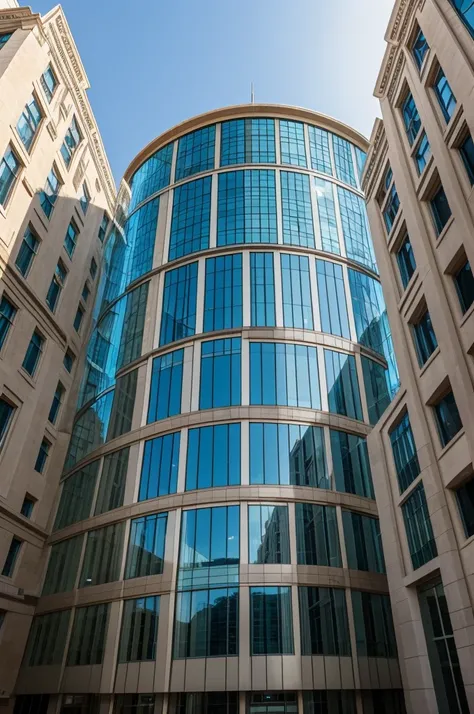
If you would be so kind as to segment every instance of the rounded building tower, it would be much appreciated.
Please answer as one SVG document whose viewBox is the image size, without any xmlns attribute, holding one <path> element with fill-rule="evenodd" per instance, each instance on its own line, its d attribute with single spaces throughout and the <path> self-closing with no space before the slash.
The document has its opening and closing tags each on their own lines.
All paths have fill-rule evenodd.
<svg viewBox="0 0 474 714">
<path fill-rule="evenodd" d="M 44 584 L 18 684 L 19 701 L 48 701 L 43 711 L 157 714 L 356 714 L 404 710 L 380 536 L 365 438 L 395 393 L 397 374 L 360 183 L 367 142 L 347 126 L 311 111 L 284 106 L 251 104 L 213 111 L 180 124 L 151 142 L 129 165 L 121 190 L 121 202 L 107 245 L 93 331 L 54 522 Z"/>
</svg>

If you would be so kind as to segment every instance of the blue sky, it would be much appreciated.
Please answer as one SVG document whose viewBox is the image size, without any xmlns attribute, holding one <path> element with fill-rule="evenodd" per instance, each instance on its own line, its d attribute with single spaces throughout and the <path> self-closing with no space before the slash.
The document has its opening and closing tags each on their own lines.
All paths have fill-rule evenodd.
<svg viewBox="0 0 474 714">
<path fill-rule="evenodd" d="M 380 112 L 372 93 L 385 47 L 384 35 L 394 0 L 233 0 L 66 0 L 62 4 L 86 69 L 91 85 L 89 96 L 117 182 L 133 157 L 146 143 L 166 129 L 195 114 L 221 106 L 249 101 L 251 80 L 255 85 L 255 101 L 300 105 L 332 115 L 369 136 L 375 118 Z M 53 6 L 50 0 L 31 0 L 33 10 L 44 14 Z"/>
</svg>

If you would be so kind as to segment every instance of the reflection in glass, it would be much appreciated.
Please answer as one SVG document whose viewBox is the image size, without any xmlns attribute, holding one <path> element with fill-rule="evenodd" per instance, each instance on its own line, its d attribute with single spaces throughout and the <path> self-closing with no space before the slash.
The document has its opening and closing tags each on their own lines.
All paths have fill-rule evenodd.
<svg viewBox="0 0 474 714">
<path fill-rule="evenodd" d="M 250 403 L 265 405 L 283 405 L 303 407 L 317 409 L 321 408 L 319 387 L 317 353 L 316 348 L 300 345 L 281 343 L 264 343 L 250 342 Z"/>
<path fill-rule="evenodd" d="M 138 500 L 140 501 L 165 495 L 176 493 L 177 485 L 179 453 L 180 437 L 180 432 L 176 432 L 145 441 Z"/>
<path fill-rule="evenodd" d="M 372 517 L 343 509 L 342 513 L 346 548 L 349 568 L 357 570 L 369 571 L 381 573 L 386 573 L 382 548 L 379 519 Z"/>
<path fill-rule="evenodd" d="M 214 169 L 215 140 L 215 125 L 211 125 L 187 134 L 179 139 L 176 164 L 175 181 L 191 176 L 197 173 Z"/>
<path fill-rule="evenodd" d="M 217 238 L 217 246 L 244 243 L 277 243 L 277 221 L 275 171 L 270 170 L 255 169 L 227 172 L 218 175 Z"/>
<path fill-rule="evenodd" d="M 102 662 L 104 653 L 109 609 L 109 603 L 105 604 L 93 605 L 76 609 L 67 659 L 67 665 L 72 666 L 101 664 Z"/>
<path fill-rule="evenodd" d="M 251 642 L 251 655 L 294 654 L 291 594 L 291 587 L 250 587 Z"/>
<path fill-rule="evenodd" d="M 125 522 L 121 522 L 88 532 L 87 541 L 79 587 L 86 587 L 119 580 L 121 568 Z"/>
<path fill-rule="evenodd" d="M 325 506 L 308 503 L 296 503 L 295 508 L 296 518 L 297 562 L 302 565 L 320 565 L 334 567 L 342 567 L 336 515 L 336 508 L 332 506 Z"/>
<path fill-rule="evenodd" d="M 276 159 L 275 146 L 275 123 L 274 119 L 257 118 L 233 119 L 221 123 L 221 146 L 220 161 L 222 166 L 251 163 L 275 163 Z"/>
<path fill-rule="evenodd" d="M 337 491 L 350 493 L 374 499 L 374 493 L 367 447 L 365 438 L 337 430 L 330 430 L 331 447 L 335 486 Z"/>
<path fill-rule="evenodd" d="M 355 261 L 364 265 L 373 271 L 378 272 L 372 241 L 369 230 L 365 204 L 362 198 L 354 193 L 342 187 L 337 187 L 343 234 L 346 249 L 347 257 Z"/>
<path fill-rule="evenodd" d="M 357 187 L 357 183 L 355 178 L 354 165 L 352 156 L 351 145 L 348 141 L 334 134 L 332 135 L 333 141 L 334 158 L 336 167 L 336 175 L 339 180 L 354 187 Z"/>
<path fill-rule="evenodd" d="M 25 651 L 24 662 L 28 667 L 41 666 L 61 665 L 67 638 L 71 610 L 62 610 L 33 618 Z"/>
<path fill-rule="evenodd" d="M 397 650 L 389 596 L 375 593 L 351 590 L 358 655 L 366 657 L 378 657 L 393 658 L 397 656 Z"/>
<path fill-rule="evenodd" d="M 162 574 L 164 565 L 165 543 L 168 513 L 159 513 L 131 520 L 130 535 L 125 573 L 125 579 Z"/>
<path fill-rule="evenodd" d="M 209 247 L 210 221 L 211 197 L 211 177 L 206 177 L 177 186 L 174 190 L 170 239 L 168 260 L 170 261 L 188 254 L 205 249 Z"/>
<path fill-rule="evenodd" d="M 335 263 L 322 260 L 316 260 L 316 266 L 321 328 L 323 332 L 343 337 L 350 339 L 350 332 L 342 266 Z"/>
<path fill-rule="evenodd" d="M 321 587 L 298 587 L 299 597 L 302 655 L 350 656 L 351 652 L 345 594 L 345 590 Z"/>
<path fill-rule="evenodd" d="M 79 521 L 89 517 L 94 493 L 100 460 L 96 460 L 84 467 L 67 478 L 63 483 L 59 505 L 54 524 L 53 530 L 58 530 Z"/>
<path fill-rule="evenodd" d="M 198 261 L 166 272 L 163 293 L 163 301 L 160 338 L 159 346 L 193 335 L 195 331 L 198 267 Z"/>
<path fill-rule="evenodd" d="M 123 612 L 122 625 L 118 663 L 130 662 L 153 661 L 156 656 L 156 646 L 158 631 L 160 600 L 160 596 L 151 596 L 135 599 L 125 600 L 123 604 Z"/>
<path fill-rule="evenodd" d="M 239 405 L 241 401 L 241 338 L 228 338 L 201 343 L 200 409 L 205 409 Z"/>
<path fill-rule="evenodd" d="M 240 479 L 241 446 L 240 423 L 235 423 L 189 429 L 188 436 L 186 471 L 186 490 L 239 485 Z"/>
<path fill-rule="evenodd" d="M 170 180 L 171 165 L 173 150 L 173 144 L 171 143 L 156 152 L 139 167 L 132 177 L 130 182 L 131 196 L 129 211 L 133 211 L 136 206 L 148 197 L 167 186 Z"/>
<path fill-rule="evenodd" d="M 127 259 L 124 266 L 127 275 L 126 282 L 130 283 L 151 270 L 153 263 L 153 258 L 160 201 L 160 198 L 156 198 L 136 211 L 128 220 L 125 226 L 125 236 L 127 247 Z"/>
<path fill-rule="evenodd" d="M 355 356 L 329 350 L 324 350 L 328 396 L 329 411 L 333 413 L 340 414 L 354 419 L 363 420 L 362 410 Z"/>
<path fill-rule="evenodd" d="M 122 506 L 124 496 L 129 457 L 129 447 L 106 455 L 104 459 L 99 489 L 95 509 L 95 516 Z"/>
<path fill-rule="evenodd" d="M 310 187 L 310 177 L 305 174 L 281 171 L 282 216 L 283 224 L 283 243 L 305 247 L 314 248 L 315 244 Z"/>
<path fill-rule="evenodd" d="M 250 282 L 251 304 L 251 327 L 264 326 L 271 327 L 275 326 L 275 287 L 273 254 L 268 252 L 252 252 L 250 255 Z"/>
<path fill-rule="evenodd" d="M 218 330 L 229 329 L 242 326 L 243 322 L 242 269 L 242 253 L 206 259 L 205 293 L 204 302 L 204 332 Z"/>
<path fill-rule="evenodd" d="M 216 589 L 179 592 L 177 596 L 176 605 L 174 648 L 174 659 L 197 657 L 230 656 L 238 654 L 239 608 L 239 588 L 220 588 Z"/>
<path fill-rule="evenodd" d="M 280 138 L 281 163 L 306 167 L 307 163 L 303 123 L 295 121 L 283 120 L 279 120 Z"/>
<path fill-rule="evenodd" d="M 182 376 L 183 372 L 184 350 L 182 349 L 162 355 L 153 359 L 150 393 L 150 398 L 148 410 L 147 423 L 149 423 L 181 413 Z"/>
<path fill-rule="evenodd" d="M 330 135 L 326 130 L 310 125 L 308 127 L 311 162 L 311 169 L 330 175 L 333 175 L 331 156 L 329 143 L 330 139 Z"/>
<path fill-rule="evenodd" d="M 312 302 L 309 269 L 309 257 L 282 253 L 280 257 L 281 263 L 282 296 L 283 304 L 283 322 L 285 327 L 290 327 L 313 330 Z"/>
<path fill-rule="evenodd" d="M 361 358 L 364 382 L 367 401 L 370 424 L 375 425 L 391 401 L 389 386 L 387 383 L 388 375 L 387 369 L 382 365 L 364 356 Z"/>
<path fill-rule="evenodd" d="M 249 536 L 249 564 L 290 564 L 290 559 L 288 506 L 258 505 L 249 505 L 248 510 Z"/>
</svg>

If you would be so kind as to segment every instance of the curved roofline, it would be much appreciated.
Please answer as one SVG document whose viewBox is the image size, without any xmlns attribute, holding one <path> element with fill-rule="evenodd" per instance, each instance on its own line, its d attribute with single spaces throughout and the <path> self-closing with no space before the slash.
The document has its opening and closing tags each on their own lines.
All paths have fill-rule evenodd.
<svg viewBox="0 0 474 714">
<path fill-rule="evenodd" d="M 123 178 L 128 182 L 137 169 L 153 154 L 159 149 L 183 135 L 214 122 L 235 118 L 241 118 L 255 115 L 264 117 L 268 116 L 287 119 L 294 119 L 314 124 L 338 134 L 347 139 L 367 153 L 369 141 L 361 134 L 351 127 L 327 115 L 308 109 L 289 105 L 254 103 L 228 106 L 203 113 L 190 118 L 172 127 L 148 143 L 135 157 L 126 169 Z"/>
</svg>

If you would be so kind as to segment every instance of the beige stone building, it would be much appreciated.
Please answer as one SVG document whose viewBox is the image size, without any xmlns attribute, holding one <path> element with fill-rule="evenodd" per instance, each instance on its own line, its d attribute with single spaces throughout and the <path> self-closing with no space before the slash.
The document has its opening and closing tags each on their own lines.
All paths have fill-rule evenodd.
<svg viewBox="0 0 474 714">
<path fill-rule="evenodd" d="M 105 226 L 114 209 L 115 186 L 87 96 L 88 80 L 62 10 L 58 6 L 42 18 L 14 2 L 2 2 L 0 13 L 0 703 L 7 704 L 12 694 L 37 600 L 39 582 L 45 565 L 45 544 L 50 528 L 50 516 L 68 443 L 77 398 L 76 375 L 81 372 L 81 354 L 88 333 L 99 274 Z"/>
<path fill-rule="evenodd" d="M 375 124 L 363 182 L 368 201 L 368 211 L 399 367 L 402 388 L 370 436 L 369 444 L 403 680 L 408 712 L 474 713 L 474 388 L 474 275 L 474 141 L 474 3 L 455 0 L 397 1 L 387 31 L 387 49 L 375 89 L 380 99 L 383 119 Z"/>
</svg>

